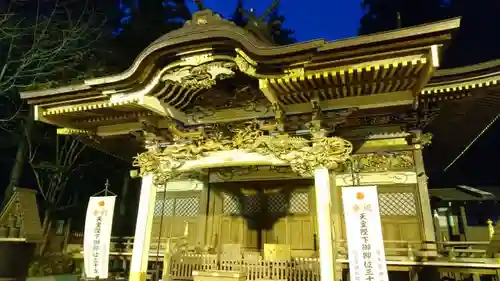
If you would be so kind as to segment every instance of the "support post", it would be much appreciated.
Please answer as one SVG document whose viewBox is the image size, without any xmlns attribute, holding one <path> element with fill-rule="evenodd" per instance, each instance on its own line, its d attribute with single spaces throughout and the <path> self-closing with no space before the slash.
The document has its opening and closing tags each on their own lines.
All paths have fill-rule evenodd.
<svg viewBox="0 0 500 281">
<path fill-rule="evenodd" d="M 209 207 L 210 192 L 208 182 L 208 178 L 205 178 L 203 184 L 203 188 L 201 192 L 198 219 L 198 232 L 197 245 L 200 249 L 204 249 L 207 245 L 207 241 L 206 240 L 208 235 L 207 232 L 207 223 Z"/>
<path fill-rule="evenodd" d="M 151 235 L 156 195 L 156 188 L 153 182 L 153 174 L 147 174 L 142 179 L 142 181 L 135 233 L 132 254 L 129 281 L 144 281 L 146 280 L 148 265 L 148 261 L 150 249 Z"/>
<path fill-rule="evenodd" d="M 316 204 L 317 220 L 319 241 L 320 263 L 320 281 L 337 281 L 335 253 L 333 244 L 334 238 L 332 223 L 331 210 L 330 176 L 327 168 L 316 168 L 314 171 L 315 193 L 316 197 Z"/>
<path fill-rule="evenodd" d="M 331 220 L 333 224 L 332 229 L 333 229 L 333 233 L 332 237 L 333 241 L 333 259 L 336 263 L 338 251 L 340 245 L 339 241 L 344 239 L 341 226 L 342 220 L 342 201 L 341 190 L 340 186 L 336 186 L 336 174 L 333 170 L 329 170 L 330 177 L 331 203 Z M 339 280 L 343 280 L 343 270 L 341 265 L 335 264 L 334 269 L 336 273 L 335 275 Z"/>
<path fill-rule="evenodd" d="M 441 250 L 443 239 L 441 230 L 441 226 L 439 220 L 439 215 L 436 209 L 433 212 L 433 216 L 435 232 L 435 236 L 437 248 L 439 250 Z"/>
<path fill-rule="evenodd" d="M 164 254 L 163 267 L 162 280 L 169 281 L 170 279 L 170 273 L 171 259 L 172 243 L 171 238 L 168 238 L 165 247 Z"/>
<path fill-rule="evenodd" d="M 425 173 L 423 157 L 421 149 L 415 149 L 413 154 L 415 163 L 415 170 L 417 177 L 417 186 L 419 199 L 420 203 L 422 220 L 423 224 L 421 225 L 424 236 L 424 240 L 429 244 L 426 244 L 428 254 L 431 256 L 437 255 L 436 251 L 435 240 L 435 236 L 434 221 L 433 216 L 431 212 L 431 207 L 427 181 L 427 177 Z"/>
<path fill-rule="evenodd" d="M 466 213 L 465 206 L 460 206 L 460 215 L 462 223 L 463 231 L 464 241 L 468 241 L 468 224 L 467 217 Z"/>
</svg>

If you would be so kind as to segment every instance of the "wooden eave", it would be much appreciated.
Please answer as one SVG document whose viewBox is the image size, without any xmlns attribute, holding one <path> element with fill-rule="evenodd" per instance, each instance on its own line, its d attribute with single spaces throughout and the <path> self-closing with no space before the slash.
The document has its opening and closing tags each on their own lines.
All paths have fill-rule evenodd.
<svg viewBox="0 0 500 281">
<path fill-rule="evenodd" d="M 475 201 L 492 200 L 495 198 L 489 198 L 485 199 L 480 197 L 474 196 L 470 194 L 455 188 L 441 188 L 439 189 L 429 189 L 429 194 L 431 198 L 433 198 L 444 201 Z"/>
<path fill-rule="evenodd" d="M 431 80 L 422 91 L 421 95 L 422 97 L 434 100 L 463 98 L 475 93 L 485 92 L 480 89 L 487 88 L 491 89 L 498 88 L 500 81 L 500 60 L 494 60 L 478 64 L 458 68 L 446 69 L 442 69 L 438 70 Z"/>
<path fill-rule="evenodd" d="M 162 71 L 186 57 L 210 53 L 215 61 L 235 61 L 243 56 L 255 69 L 256 73 L 248 73 L 239 66 L 241 71 L 259 82 L 262 93 L 270 102 L 282 106 L 286 114 L 298 114 L 311 112 L 311 100 L 319 100 L 322 110 L 333 110 L 349 108 L 365 109 L 411 105 L 423 87 L 432 76 L 438 64 L 437 53 L 440 45 L 449 39 L 451 32 L 458 28 L 460 20 L 454 19 L 426 25 L 331 42 L 319 40 L 285 46 L 273 46 L 259 39 L 249 32 L 217 17 L 211 11 L 203 11 L 195 14 L 192 21 L 185 26 L 158 39 L 141 53 L 129 69 L 121 74 L 86 80 L 82 84 L 41 91 L 21 92 L 21 97 L 36 106 L 36 116 L 38 120 L 67 128 L 67 132 L 83 132 L 102 136 L 127 133 L 141 128 L 141 119 L 152 120 L 160 128 L 169 127 L 171 118 L 178 120 L 186 126 L 274 117 L 273 111 L 249 112 L 242 109 L 224 109 L 202 120 L 191 121 L 183 110 L 204 90 L 159 82 Z"/>
<path fill-rule="evenodd" d="M 80 99 L 85 100 L 99 99 L 102 96 L 100 92 L 94 90 L 90 87 L 86 85 L 82 84 L 77 84 L 75 85 L 67 86 L 43 90 L 37 91 L 27 91 L 21 92 L 21 98 L 27 101 L 28 104 L 35 105 L 63 104 L 69 102 L 73 102 Z"/>
<path fill-rule="evenodd" d="M 92 88 L 113 93 L 113 89 L 134 84 L 130 79 L 138 82 L 149 77 L 149 73 L 154 70 L 154 61 L 161 56 L 175 55 L 184 52 L 200 50 L 200 43 L 212 42 L 211 47 L 222 46 L 217 42 L 233 42 L 235 48 L 241 48 L 245 53 L 259 64 L 268 64 L 276 59 L 276 64 L 281 65 L 283 69 L 302 67 L 319 71 L 336 66 L 334 65 L 324 65 L 325 61 L 338 61 L 354 57 L 363 57 L 364 61 L 377 59 L 374 54 L 380 57 L 381 53 L 394 52 L 442 43 L 449 38 L 449 34 L 457 28 L 460 22 L 458 18 L 431 24 L 342 40 L 330 42 L 319 40 L 283 46 L 273 46 L 266 42 L 261 41 L 247 31 L 215 16 L 211 11 L 200 11 L 193 16 L 193 21 L 182 28 L 165 35 L 146 48 L 137 58 L 129 69 L 120 74 L 85 80 L 84 84 L 43 91 L 34 91 L 22 93 L 22 98 L 30 100 L 42 96 L 50 96 L 65 92 L 73 92 L 77 89 L 88 89 Z M 201 19 L 206 20 L 207 24 L 195 24 Z M 112 84 L 111 89 L 106 84 Z M 204 45 L 203 49 L 210 48 Z M 347 61 L 342 64 L 352 63 Z M 320 61 L 322 65 L 318 68 Z M 446 34 L 446 38 L 441 36 Z"/>
<path fill-rule="evenodd" d="M 422 79 L 422 72 L 429 64 L 430 58 L 425 54 L 430 52 L 427 49 L 424 54 L 400 57 L 377 61 L 366 61 L 330 68 L 323 71 L 306 72 L 302 75 L 298 77 L 284 78 L 276 78 L 268 79 L 270 86 L 277 94 L 280 101 L 285 105 L 305 103 L 310 101 L 311 96 L 318 96 L 320 100 L 325 101 L 349 97 L 371 95 L 382 93 L 399 92 L 408 91 L 412 92 L 418 81 Z"/>
<path fill-rule="evenodd" d="M 127 133 L 131 131 L 140 130 L 142 127 L 139 120 L 156 115 L 142 106 L 139 99 L 132 99 L 115 101 L 105 98 L 99 101 L 88 102 L 80 101 L 68 102 L 62 105 L 49 105 L 44 107 L 36 106 L 35 117 L 37 120 L 56 125 L 66 127 L 66 128 L 57 132 L 61 134 L 69 134 L 78 133 L 106 135 L 107 134 L 96 131 L 98 129 L 105 132 L 111 126 L 116 131 Z M 121 124 L 127 124 L 123 128 L 119 128 Z"/>
<path fill-rule="evenodd" d="M 500 112 L 500 59 L 473 65 L 457 68 L 439 70 L 429 83 L 422 91 L 422 101 L 429 103 L 440 102 L 439 113 L 435 119 L 425 128 L 434 135 L 431 151 L 440 151 L 439 156 L 434 158 L 435 154 L 429 153 L 427 164 L 430 171 L 441 171 L 474 140 Z"/>
</svg>

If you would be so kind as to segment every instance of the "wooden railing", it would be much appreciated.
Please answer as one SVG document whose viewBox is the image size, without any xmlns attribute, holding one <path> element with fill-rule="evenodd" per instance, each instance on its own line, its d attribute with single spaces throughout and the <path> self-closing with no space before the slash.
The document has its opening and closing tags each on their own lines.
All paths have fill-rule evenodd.
<svg viewBox="0 0 500 281">
<path fill-rule="evenodd" d="M 261 258 L 254 260 L 222 260 L 218 262 L 217 255 L 203 254 L 187 254 L 182 256 L 172 258 L 171 263 L 170 276 L 171 280 L 192 280 L 192 271 L 198 271 L 211 270 L 234 271 L 242 272 L 246 273 L 246 279 L 250 281 L 257 280 L 290 280 L 313 281 L 319 280 L 319 262 L 317 258 L 296 258 L 290 261 L 268 261 Z"/>
<path fill-rule="evenodd" d="M 386 257 L 388 261 L 408 261 L 445 260 L 452 262 L 465 262 L 488 263 L 494 260 L 486 256 L 486 252 L 489 241 L 483 241 L 444 242 L 433 242 L 429 243 L 421 241 L 399 241 L 385 240 L 385 246 Z M 133 248 L 133 237 L 112 237 L 110 253 L 113 256 L 130 256 Z M 151 241 L 150 256 L 156 256 L 163 257 L 164 245 L 168 238 L 163 238 L 153 237 Z M 337 258 L 345 260 L 348 259 L 346 241 L 337 241 L 337 249 L 338 251 Z M 82 251 L 82 244 L 70 244 L 67 249 L 69 252 L 78 253 Z M 194 247 L 188 247 L 188 251 L 195 252 Z M 315 258 L 316 253 L 312 251 L 310 258 Z"/>
<path fill-rule="evenodd" d="M 217 255 L 211 254 L 188 254 L 171 258 L 170 275 L 170 280 L 177 281 L 193 280 L 193 272 L 200 271 L 212 271 L 217 270 L 221 271 L 244 272 L 248 281 L 263 280 L 316 281 L 320 280 L 319 262 L 319 258 L 294 258 L 290 261 L 270 261 L 259 258 L 258 260 L 217 260 Z M 397 261 L 388 261 L 389 271 L 392 264 L 398 268 L 393 270 L 401 271 L 401 266 L 416 266 L 421 267 L 422 265 L 439 266 L 449 269 L 454 268 L 449 272 L 443 271 L 440 273 L 441 277 L 449 277 L 453 276 L 452 280 L 468 280 L 474 272 L 478 272 L 483 275 L 495 275 L 500 268 L 500 264 L 474 263 L 453 263 L 460 266 L 453 267 L 451 262 L 427 262 L 409 261 L 405 262 Z M 343 268 L 347 268 L 347 260 L 341 260 L 341 264 Z"/>
<path fill-rule="evenodd" d="M 485 256 L 489 241 L 473 242 L 438 242 L 428 243 L 421 241 L 394 241 L 384 240 L 387 263 L 389 270 L 402 270 L 402 266 L 409 269 L 415 267 L 430 266 L 441 267 L 441 277 L 448 277 L 452 276 L 454 280 L 465 280 L 470 278 L 472 274 L 484 274 L 495 275 L 500 269 L 500 263 L 495 259 Z M 271 261 L 263 259 L 260 252 L 244 251 L 243 258 L 230 260 L 216 254 L 196 253 L 193 246 L 187 253 L 172 255 L 170 259 L 169 276 L 172 281 L 186 281 L 193 280 L 193 271 L 219 270 L 224 271 L 244 271 L 247 281 L 266 280 L 315 281 L 319 281 L 319 258 L 314 255 L 318 254 L 311 250 L 311 257 L 295 257 L 288 261 Z M 119 270 L 114 272 L 125 277 L 129 271 L 131 253 L 133 246 L 133 237 L 125 237 L 119 238 L 113 237 L 111 245 L 111 256 L 119 266 Z M 164 246 L 167 239 L 152 238 L 150 256 L 150 263 L 158 262 L 163 264 Z M 337 241 L 337 263 L 345 269 L 349 268 L 346 241 Z M 162 265 L 149 274 L 157 277 L 149 279 L 154 280 L 160 279 Z M 82 245 L 75 245 L 74 251 L 80 253 Z M 445 271 L 451 268 L 450 272 Z"/>
</svg>

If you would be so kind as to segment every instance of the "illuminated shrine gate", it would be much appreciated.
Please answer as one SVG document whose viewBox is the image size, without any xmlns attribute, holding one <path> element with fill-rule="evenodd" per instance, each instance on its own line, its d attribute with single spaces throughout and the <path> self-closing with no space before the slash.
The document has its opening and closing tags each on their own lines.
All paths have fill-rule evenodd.
<svg viewBox="0 0 500 281">
<path fill-rule="evenodd" d="M 386 241 L 408 245 L 415 241 L 419 251 L 400 251 L 387 257 L 405 261 L 404 271 L 420 270 L 415 258 L 441 262 L 436 249 L 433 217 L 431 213 L 422 150 L 431 140 L 422 131 L 444 103 L 455 109 L 455 102 L 473 103 L 467 97 L 485 97 L 498 90 L 500 83 L 498 63 L 438 72 L 440 48 L 459 26 L 459 18 L 376 34 L 329 42 L 318 40 L 278 47 L 262 32 L 266 26 L 251 21 L 248 28 L 241 28 L 208 10 L 195 12 L 185 26 L 159 38 L 142 52 L 124 73 L 89 79 L 77 85 L 22 93 L 22 97 L 35 107 L 34 113 L 36 120 L 59 126 L 58 133 L 81 135 L 89 144 L 128 160 L 148 148 L 136 161 L 141 170 L 142 185 L 130 275 L 132 281 L 143 281 L 146 275 L 151 237 L 159 233 L 161 218 L 166 217 L 161 229 L 170 236 L 181 234 L 184 220 L 190 225 L 189 244 L 214 247 L 224 243 L 239 243 L 250 249 L 260 249 L 262 242 L 290 243 L 293 256 L 319 256 L 322 281 L 338 280 L 335 270 L 346 262 L 345 255 L 335 261 L 335 255 L 342 255 L 341 248 L 334 248 L 328 232 L 334 232 L 336 242 L 345 243 L 340 191 L 341 187 L 357 185 L 377 185 L 380 193 L 383 235 Z M 271 166 L 290 166 L 289 174 L 259 172 L 232 181 L 248 183 L 273 179 L 289 180 L 285 187 L 291 191 L 287 216 L 279 217 L 271 227 L 258 233 L 261 237 L 259 242 L 239 217 L 245 214 L 245 204 L 237 211 L 229 207 L 234 200 L 223 195 L 236 191 L 228 186 L 223 193 L 216 191 L 218 182 L 208 170 L 227 167 Z M 171 190 L 167 193 L 167 201 L 162 201 L 161 184 L 178 181 L 180 174 L 204 171 L 203 188 Z M 282 199 L 269 195 L 266 206 L 267 213 L 279 213 Z M 294 212 L 294 201 L 308 197 L 308 210 Z M 294 189 L 296 180 L 314 179 L 314 189 L 306 185 Z M 449 115 L 444 113 L 438 131 L 449 126 Z M 326 242 L 326 251 L 314 249 L 314 241 Z M 244 132 L 240 126 L 246 121 L 258 125 Z M 401 263 L 393 264 L 392 271 L 402 270 Z M 155 211 L 155 206 L 166 210 L 165 216 Z M 500 266 L 489 262 L 490 273 Z M 331 199 L 330 206 L 324 200 Z"/>
<path fill-rule="evenodd" d="M 241 244 L 248 250 L 259 251 L 263 250 L 263 244 L 289 244 L 294 256 L 310 256 L 315 250 L 317 229 L 315 225 L 314 196 L 312 180 L 292 180 L 284 181 L 274 180 L 276 181 L 242 182 L 215 184 L 216 188 L 222 190 L 222 199 L 214 211 L 222 213 L 219 234 L 219 244 Z"/>
</svg>

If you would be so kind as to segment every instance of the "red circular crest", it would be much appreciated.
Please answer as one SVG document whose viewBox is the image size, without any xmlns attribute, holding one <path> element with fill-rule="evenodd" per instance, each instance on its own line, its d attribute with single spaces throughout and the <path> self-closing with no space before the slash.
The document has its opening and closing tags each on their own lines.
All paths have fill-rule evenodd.
<svg viewBox="0 0 500 281">
<path fill-rule="evenodd" d="M 363 200 L 365 196 L 364 193 L 360 192 L 357 192 L 356 195 L 356 199 L 359 200 Z"/>
</svg>

